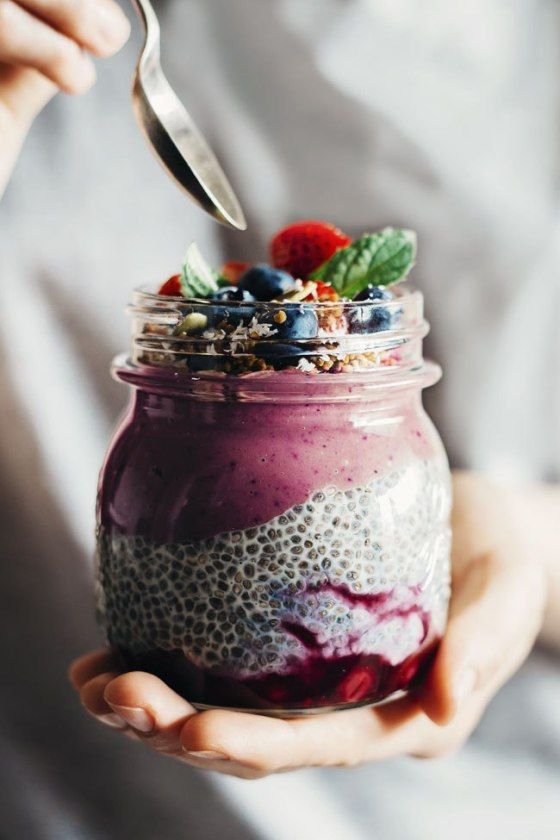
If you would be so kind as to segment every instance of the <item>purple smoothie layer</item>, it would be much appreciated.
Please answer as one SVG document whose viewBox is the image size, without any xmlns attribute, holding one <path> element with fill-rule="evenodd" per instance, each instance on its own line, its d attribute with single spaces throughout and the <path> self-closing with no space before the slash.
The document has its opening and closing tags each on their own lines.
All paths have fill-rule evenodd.
<svg viewBox="0 0 560 840">
<path fill-rule="evenodd" d="M 261 524 L 308 498 L 319 487 L 334 486 L 343 490 L 363 485 L 389 469 L 403 456 L 424 459 L 440 455 L 441 446 L 429 419 L 417 409 L 417 400 L 399 405 L 397 419 L 379 404 L 309 403 L 205 402 L 137 391 L 132 406 L 121 423 L 103 471 L 99 495 L 99 524 L 160 542 L 194 540 Z"/>
</svg>

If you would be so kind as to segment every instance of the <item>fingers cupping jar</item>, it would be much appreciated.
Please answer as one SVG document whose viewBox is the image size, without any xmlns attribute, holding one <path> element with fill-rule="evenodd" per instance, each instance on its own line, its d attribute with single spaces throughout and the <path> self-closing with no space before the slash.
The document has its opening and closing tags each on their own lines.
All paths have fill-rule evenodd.
<svg viewBox="0 0 560 840">
<path fill-rule="evenodd" d="M 427 331 L 421 294 L 402 281 L 414 259 L 415 241 L 409 231 L 389 229 L 351 241 L 329 224 L 306 222 L 285 228 L 272 242 L 270 264 L 227 263 L 218 277 L 208 268 L 195 245 L 190 247 L 182 272 L 165 283 L 158 293 L 135 291 L 131 307 L 133 324 L 132 353 L 115 361 L 114 375 L 131 386 L 131 402 L 113 438 L 101 475 L 98 504 L 98 610 L 109 641 L 121 656 L 123 667 L 156 673 L 198 708 L 229 707 L 289 716 L 377 702 L 411 688 L 422 679 L 445 627 L 449 590 L 449 538 L 450 481 L 446 457 L 437 433 L 422 407 L 421 389 L 439 379 L 438 367 L 422 360 L 422 340 Z"/>
</svg>

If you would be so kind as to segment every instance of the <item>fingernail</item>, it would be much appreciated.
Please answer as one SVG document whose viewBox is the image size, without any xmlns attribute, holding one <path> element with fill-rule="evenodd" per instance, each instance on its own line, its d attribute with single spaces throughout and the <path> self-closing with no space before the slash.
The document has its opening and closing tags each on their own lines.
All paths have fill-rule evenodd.
<svg viewBox="0 0 560 840">
<path fill-rule="evenodd" d="M 112 728 L 121 729 L 125 729 L 127 725 L 126 721 L 118 715 L 109 713 L 110 714 L 100 715 L 96 716 L 96 719 L 100 722 Z"/>
<path fill-rule="evenodd" d="M 129 20 L 121 11 L 101 5 L 98 9 L 99 28 L 102 36 L 109 44 L 116 46 L 121 46 L 127 41 L 131 31 L 131 26 Z"/>
<path fill-rule="evenodd" d="M 121 718 L 134 729 L 143 733 L 150 733 L 155 727 L 155 722 L 152 716 L 142 708 L 120 706 L 112 703 L 110 705 Z"/>
<path fill-rule="evenodd" d="M 191 751 L 185 750 L 185 755 L 196 759 L 209 760 L 214 760 L 212 761 L 220 760 L 225 761 L 229 760 L 226 755 L 215 751 Z"/>
<path fill-rule="evenodd" d="M 453 687 L 453 696 L 456 706 L 462 705 L 468 697 L 475 690 L 477 682 L 477 673 L 474 668 L 467 668 L 458 675 Z"/>
</svg>

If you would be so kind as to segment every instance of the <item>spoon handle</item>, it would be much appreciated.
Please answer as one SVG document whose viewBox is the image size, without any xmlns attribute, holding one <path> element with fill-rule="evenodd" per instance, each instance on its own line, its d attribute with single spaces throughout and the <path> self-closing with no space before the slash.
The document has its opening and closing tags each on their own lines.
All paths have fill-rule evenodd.
<svg viewBox="0 0 560 840">
<path fill-rule="evenodd" d="M 151 52 L 156 50 L 159 55 L 160 27 L 158 19 L 150 0 L 130 0 L 136 11 L 145 31 L 146 39 L 145 48 Z"/>
</svg>

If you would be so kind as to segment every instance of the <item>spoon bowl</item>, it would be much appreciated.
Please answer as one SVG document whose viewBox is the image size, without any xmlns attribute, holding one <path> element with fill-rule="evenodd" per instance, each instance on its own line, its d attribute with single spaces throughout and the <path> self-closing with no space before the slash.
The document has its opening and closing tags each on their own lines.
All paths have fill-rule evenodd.
<svg viewBox="0 0 560 840">
<path fill-rule="evenodd" d="M 161 66 L 160 29 L 158 19 L 149 0 L 132 0 L 145 29 L 145 40 L 135 71 L 132 94 L 134 112 L 138 125 L 161 164 L 182 190 L 202 208 L 222 224 L 238 230 L 245 230 L 247 226 L 243 212 L 232 188 L 211 148 L 172 88 L 164 74 Z"/>
</svg>

